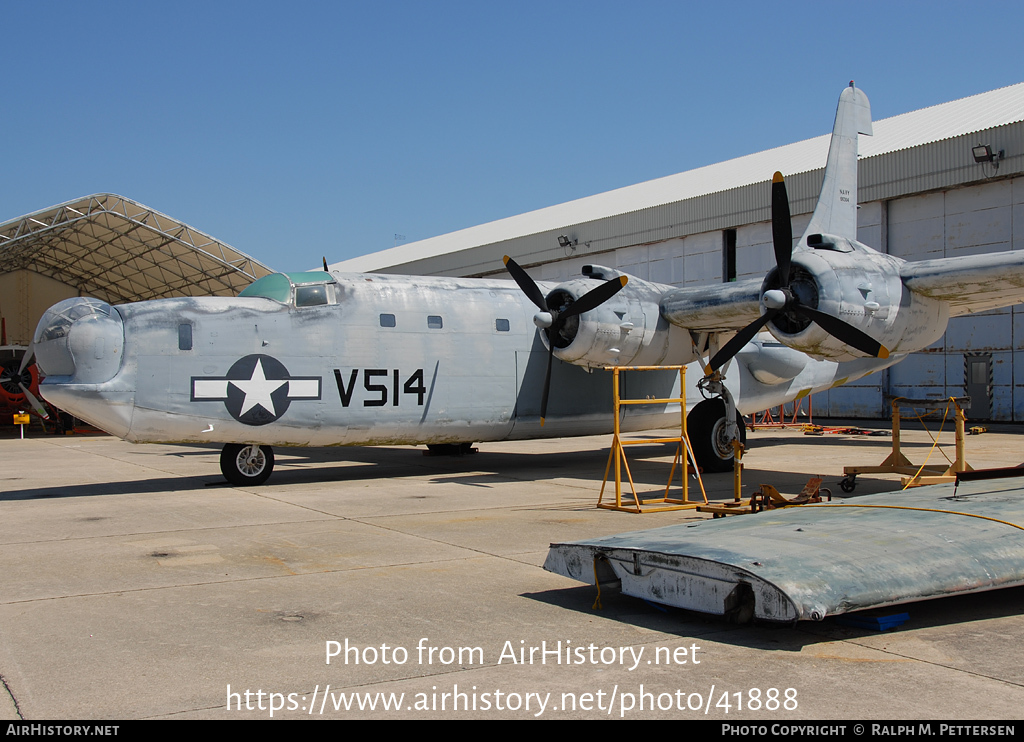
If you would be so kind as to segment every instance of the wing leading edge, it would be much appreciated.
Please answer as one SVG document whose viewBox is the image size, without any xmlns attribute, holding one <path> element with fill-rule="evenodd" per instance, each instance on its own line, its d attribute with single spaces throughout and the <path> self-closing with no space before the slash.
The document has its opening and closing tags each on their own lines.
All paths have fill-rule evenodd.
<svg viewBox="0 0 1024 742">
<path fill-rule="evenodd" d="M 950 308 L 950 317 L 1003 307 L 1024 301 L 1024 251 L 1005 251 L 989 254 L 935 259 L 905 263 L 901 267 L 901 278 L 905 286 L 914 293 L 948 303 Z"/>
<path fill-rule="evenodd" d="M 762 278 L 738 282 L 677 289 L 666 293 L 661 302 L 662 315 L 671 323 L 692 331 L 724 331 L 739 330 L 757 319 L 760 315 L 760 302 L 762 290 Z"/>
</svg>

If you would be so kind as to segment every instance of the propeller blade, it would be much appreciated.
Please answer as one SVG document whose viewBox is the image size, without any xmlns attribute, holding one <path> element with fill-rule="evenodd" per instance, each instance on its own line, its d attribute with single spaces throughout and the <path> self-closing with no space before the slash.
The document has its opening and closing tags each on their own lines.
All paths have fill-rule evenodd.
<svg viewBox="0 0 1024 742">
<path fill-rule="evenodd" d="M 712 372 L 720 368 L 741 350 L 779 311 L 778 309 L 769 309 L 765 314 L 741 330 L 721 348 L 709 362 L 706 373 Z"/>
<path fill-rule="evenodd" d="M 19 377 L 24 373 L 25 369 L 29 366 L 31 361 L 34 357 L 34 337 L 28 349 L 22 359 L 18 372 Z"/>
<path fill-rule="evenodd" d="M 548 356 L 542 395 L 540 414 L 541 426 L 545 423 L 550 390 L 555 338 L 565 326 L 567 319 L 593 309 L 605 302 L 621 290 L 628 281 L 626 275 L 609 280 L 586 293 L 563 310 L 559 311 L 549 309 L 546 299 L 533 279 L 510 256 L 504 255 L 503 261 L 507 269 L 519 287 L 536 306 L 551 319 L 550 324 L 546 329 L 548 336 Z"/>
<path fill-rule="evenodd" d="M 323 268 L 324 272 L 329 272 L 328 264 L 324 255 L 323 257 Z"/>
<path fill-rule="evenodd" d="M 35 411 L 39 416 L 45 420 L 49 420 L 49 416 L 45 408 L 23 383 L 19 383 L 20 389 Z"/>
<path fill-rule="evenodd" d="M 542 311 L 547 312 L 548 308 L 545 299 L 538 286 L 528 274 L 510 257 L 506 255 L 503 260 L 507 269 L 519 287 L 536 306 Z"/>
<path fill-rule="evenodd" d="M 559 318 L 566 318 L 592 310 L 606 301 L 616 294 L 627 284 L 628 279 L 625 275 L 610 280 L 586 293 L 559 314 Z"/>
<path fill-rule="evenodd" d="M 771 211 L 773 243 L 776 261 L 779 273 L 781 287 L 788 287 L 790 278 L 793 234 L 788 196 L 784 178 L 780 172 L 776 172 L 772 180 Z"/>
<path fill-rule="evenodd" d="M 889 358 L 889 351 L 877 341 L 857 328 L 838 318 L 815 309 L 799 305 L 794 309 L 819 325 L 830 334 L 844 343 L 868 355 L 882 359 Z"/>
<path fill-rule="evenodd" d="M 549 347 L 546 372 L 542 395 L 540 418 L 540 423 L 543 428 L 546 416 L 551 377 L 553 353 L 553 342 Z"/>
</svg>

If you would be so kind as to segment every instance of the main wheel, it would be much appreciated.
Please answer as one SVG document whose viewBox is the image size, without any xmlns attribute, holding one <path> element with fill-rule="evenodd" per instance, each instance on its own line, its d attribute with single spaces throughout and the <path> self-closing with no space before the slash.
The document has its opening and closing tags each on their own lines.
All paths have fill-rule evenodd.
<svg viewBox="0 0 1024 742">
<path fill-rule="evenodd" d="M 427 444 L 428 455 L 433 456 L 462 456 L 476 453 L 477 449 L 473 448 L 473 442 L 465 442 L 454 444 Z"/>
<path fill-rule="evenodd" d="M 728 437 L 725 416 L 725 403 L 721 398 L 700 401 L 687 415 L 687 430 L 697 464 L 704 472 L 724 472 L 732 470 L 734 463 L 734 452 L 731 441 Z M 745 442 L 746 432 L 742 417 L 737 410 L 736 417 L 741 444 Z"/>
<path fill-rule="evenodd" d="M 240 486 L 254 486 L 263 484 L 270 476 L 274 467 L 274 457 L 272 448 L 268 446 L 233 444 L 226 444 L 221 451 L 220 464 L 223 475 L 232 484 Z"/>
</svg>

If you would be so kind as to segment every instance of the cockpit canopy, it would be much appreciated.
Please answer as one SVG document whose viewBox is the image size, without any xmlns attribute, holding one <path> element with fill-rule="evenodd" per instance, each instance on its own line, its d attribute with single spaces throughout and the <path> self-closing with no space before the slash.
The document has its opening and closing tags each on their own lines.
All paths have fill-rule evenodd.
<svg viewBox="0 0 1024 742">
<path fill-rule="evenodd" d="M 336 290 L 336 280 L 327 272 L 300 272 L 298 273 L 276 273 L 262 277 L 243 290 L 239 295 L 243 297 L 261 297 L 297 307 L 311 307 L 337 303 Z"/>
</svg>

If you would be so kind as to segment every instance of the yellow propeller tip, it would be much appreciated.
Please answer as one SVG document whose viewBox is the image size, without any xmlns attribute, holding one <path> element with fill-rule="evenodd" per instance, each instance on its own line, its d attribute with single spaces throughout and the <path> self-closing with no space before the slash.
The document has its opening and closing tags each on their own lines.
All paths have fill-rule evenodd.
<svg viewBox="0 0 1024 742">
<path fill-rule="evenodd" d="M 504 255 L 503 258 L 503 262 L 506 266 L 510 260 L 510 258 L 508 255 Z"/>
<path fill-rule="evenodd" d="M 884 346 L 880 346 L 880 349 L 877 357 L 880 359 L 887 359 L 890 355 L 889 351 Z"/>
<path fill-rule="evenodd" d="M 543 427 L 545 423 L 545 418 L 543 417 L 540 418 L 540 423 L 541 427 Z"/>
<path fill-rule="evenodd" d="M 628 282 L 628 277 L 624 275 L 619 277 L 620 283 L 620 285 L 624 287 Z"/>
<path fill-rule="evenodd" d="M 781 172 L 776 171 L 774 174 L 772 179 L 773 183 L 783 182 L 784 178 Z"/>
</svg>

